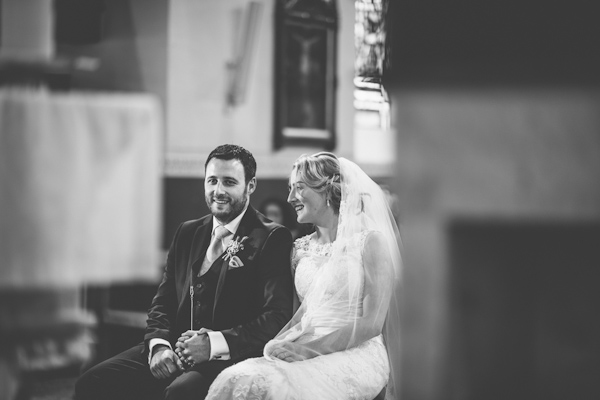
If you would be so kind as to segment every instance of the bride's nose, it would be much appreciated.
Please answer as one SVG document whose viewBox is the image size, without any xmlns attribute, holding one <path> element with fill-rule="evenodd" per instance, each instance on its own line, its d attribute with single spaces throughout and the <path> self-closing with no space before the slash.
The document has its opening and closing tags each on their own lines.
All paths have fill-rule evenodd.
<svg viewBox="0 0 600 400">
<path fill-rule="evenodd" d="M 292 203 L 292 202 L 295 198 L 296 197 L 295 192 L 295 188 L 293 187 L 291 187 L 289 191 L 288 198 L 287 196 L 287 201 L 288 203 Z"/>
</svg>

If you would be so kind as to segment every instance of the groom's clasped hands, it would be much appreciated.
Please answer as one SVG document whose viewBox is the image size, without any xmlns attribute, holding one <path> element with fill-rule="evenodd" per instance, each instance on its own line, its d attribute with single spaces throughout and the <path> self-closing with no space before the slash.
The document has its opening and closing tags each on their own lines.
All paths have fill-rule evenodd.
<svg viewBox="0 0 600 400">
<path fill-rule="evenodd" d="M 190 368 L 195 365 L 209 360 L 210 356 L 210 343 L 208 335 L 209 329 L 203 328 L 197 331 L 189 330 L 183 333 L 178 340 L 174 351 L 167 346 L 158 346 L 154 353 L 150 363 L 150 369 L 153 376 L 158 379 L 166 379 L 185 370 Z"/>
<path fill-rule="evenodd" d="M 185 367 L 189 368 L 195 365 L 204 362 L 209 361 L 211 348 L 208 332 L 212 330 L 205 328 L 201 328 L 199 331 L 189 330 L 182 334 L 175 345 L 176 347 L 175 352 Z"/>
</svg>

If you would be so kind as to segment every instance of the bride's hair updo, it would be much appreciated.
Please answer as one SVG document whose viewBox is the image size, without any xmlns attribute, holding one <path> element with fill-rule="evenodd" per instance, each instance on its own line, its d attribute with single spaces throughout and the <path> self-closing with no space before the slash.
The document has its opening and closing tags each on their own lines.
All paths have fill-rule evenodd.
<svg viewBox="0 0 600 400">
<path fill-rule="evenodd" d="M 302 154 L 293 165 L 293 169 L 298 175 L 298 180 L 303 182 L 309 187 L 319 193 L 323 193 L 329 201 L 335 212 L 339 213 L 341 198 L 341 187 L 340 164 L 338 159 L 333 153 L 325 152 L 321 152 L 311 155 Z"/>
</svg>

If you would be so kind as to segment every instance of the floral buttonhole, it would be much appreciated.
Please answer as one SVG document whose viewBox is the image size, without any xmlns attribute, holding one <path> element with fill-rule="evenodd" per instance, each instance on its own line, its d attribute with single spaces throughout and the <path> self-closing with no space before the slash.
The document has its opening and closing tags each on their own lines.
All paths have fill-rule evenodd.
<svg viewBox="0 0 600 400">
<path fill-rule="evenodd" d="M 228 261 L 228 269 L 233 269 L 243 267 L 244 265 L 240 258 L 236 254 L 244 249 L 244 242 L 249 239 L 248 235 L 243 237 L 238 237 L 231 241 L 228 245 L 222 258 L 226 261 Z"/>
</svg>

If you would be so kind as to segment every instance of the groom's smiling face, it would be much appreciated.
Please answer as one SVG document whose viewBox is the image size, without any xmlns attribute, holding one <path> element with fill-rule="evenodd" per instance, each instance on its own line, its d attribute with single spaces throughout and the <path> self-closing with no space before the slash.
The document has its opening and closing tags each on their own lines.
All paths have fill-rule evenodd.
<svg viewBox="0 0 600 400">
<path fill-rule="evenodd" d="M 221 223 L 225 224 L 233 220 L 242 212 L 251 193 L 255 190 L 257 179 L 253 178 L 246 184 L 243 164 L 238 159 L 225 160 L 213 158 L 206 166 L 204 187 L 205 185 L 205 200 L 211 212 Z"/>
</svg>

